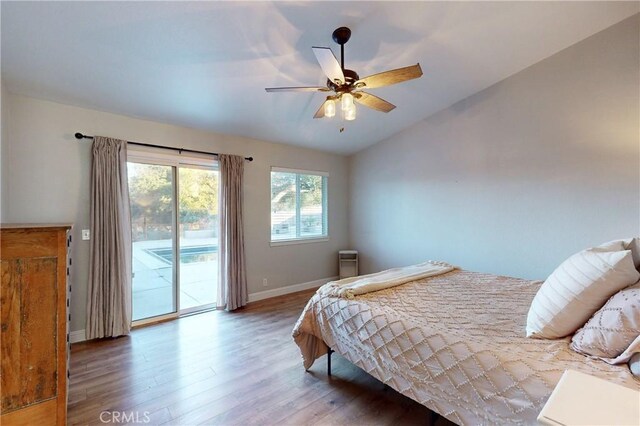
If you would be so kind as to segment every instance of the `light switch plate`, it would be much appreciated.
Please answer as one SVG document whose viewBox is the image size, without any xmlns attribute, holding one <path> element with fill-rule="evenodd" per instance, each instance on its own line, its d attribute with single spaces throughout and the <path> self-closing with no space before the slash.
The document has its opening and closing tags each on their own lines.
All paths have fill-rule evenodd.
<svg viewBox="0 0 640 426">
<path fill-rule="evenodd" d="M 82 232 L 82 240 L 90 240 L 90 230 L 88 229 L 83 229 Z"/>
</svg>

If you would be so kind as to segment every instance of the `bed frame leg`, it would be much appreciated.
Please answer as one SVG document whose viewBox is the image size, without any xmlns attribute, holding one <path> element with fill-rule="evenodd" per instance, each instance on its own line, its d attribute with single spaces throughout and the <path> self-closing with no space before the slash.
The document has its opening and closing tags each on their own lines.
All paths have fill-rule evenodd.
<svg viewBox="0 0 640 426">
<path fill-rule="evenodd" d="M 432 410 L 429 411 L 431 411 L 430 420 L 430 426 L 434 426 L 436 422 L 440 416 L 439 414 Z"/>
<path fill-rule="evenodd" d="M 327 373 L 330 378 L 332 376 L 331 367 L 331 356 L 334 351 L 330 348 L 329 347 L 327 354 Z"/>
</svg>

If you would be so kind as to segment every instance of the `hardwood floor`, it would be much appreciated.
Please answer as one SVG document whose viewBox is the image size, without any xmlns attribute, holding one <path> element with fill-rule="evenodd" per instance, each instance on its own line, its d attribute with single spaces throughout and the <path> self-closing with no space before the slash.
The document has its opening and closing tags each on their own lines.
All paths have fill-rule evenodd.
<svg viewBox="0 0 640 426">
<path fill-rule="evenodd" d="M 299 351 L 290 336 L 293 325 L 313 291 L 307 291 L 254 303 L 236 312 L 214 311 L 137 329 L 128 337 L 73 344 L 71 354 L 68 424 L 136 423 L 178 425 L 212 424 L 231 425 L 375 425 L 400 424 L 430 425 L 430 413 L 428 409 L 388 388 L 337 354 L 332 355 L 333 377 L 327 377 L 325 359 L 318 360 L 308 373 L 303 370 Z M 439 418 L 436 425 L 451 425 L 445 419 Z"/>
</svg>

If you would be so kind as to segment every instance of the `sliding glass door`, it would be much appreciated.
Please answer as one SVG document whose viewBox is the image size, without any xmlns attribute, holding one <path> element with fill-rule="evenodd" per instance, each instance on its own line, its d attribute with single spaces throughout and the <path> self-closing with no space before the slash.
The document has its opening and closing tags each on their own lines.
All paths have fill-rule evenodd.
<svg viewBox="0 0 640 426">
<path fill-rule="evenodd" d="M 177 311 L 177 290 L 175 257 L 176 252 L 175 225 L 175 171 L 173 166 L 128 162 L 128 173 L 132 228 L 133 316 L 134 321 L 173 313 Z"/>
<path fill-rule="evenodd" d="M 132 280 L 133 322 L 176 316 L 215 307 L 218 264 L 218 173 L 212 163 L 198 164 L 183 163 L 183 158 L 159 158 L 130 155 L 128 166 L 132 229 L 133 276 Z"/>
<path fill-rule="evenodd" d="M 218 266 L 218 171 L 210 169 L 180 166 L 178 170 L 179 182 L 179 189 L 180 263 L 179 267 L 180 275 L 180 310 L 184 313 L 205 308 L 215 307 L 216 289 Z"/>
</svg>

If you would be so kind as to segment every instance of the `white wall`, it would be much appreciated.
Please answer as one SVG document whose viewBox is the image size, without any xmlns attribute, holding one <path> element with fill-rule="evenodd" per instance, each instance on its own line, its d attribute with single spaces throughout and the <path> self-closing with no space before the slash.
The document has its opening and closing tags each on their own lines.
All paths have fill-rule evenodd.
<svg viewBox="0 0 640 426">
<path fill-rule="evenodd" d="M 5 179 L 5 169 L 2 167 L 4 151 L 4 144 L 8 139 L 8 134 L 9 110 L 5 103 L 8 98 L 8 93 L 4 85 L 4 83 L 0 78 L 0 128 L 0 187 L 2 187 L 2 183 Z M 0 223 L 5 222 L 6 212 L 6 205 L 5 200 L 6 196 L 3 190 L 0 195 Z"/>
<path fill-rule="evenodd" d="M 72 136 L 76 131 L 156 144 L 251 156 L 256 160 L 245 165 L 245 231 L 249 294 L 330 277 L 337 275 L 337 251 L 348 246 L 347 208 L 348 188 L 348 161 L 346 157 L 295 147 L 206 132 L 85 109 L 3 93 L 3 114 L 7 105 L 11 119 L 2 121 L 3 132 L 9 123 L 10 138 L 3 140 L 2 170 L 7 178 L 2 180 L 3 222 L 74 222 L 72 317 L 71 331 L 84 329 L 89 243 L 80 239 L 80 229 L 89 227 L 90 141 L 79 142 Z M 270 169 L 271 165 L 295 168 L 330 172 L 328 192 L 330 241 L 270 248 Z M 270 286 L 262 287 L 262 278 L 267 278 Z"/>
<path fill-rule="evenodd" d="M 446 260 L 467 269 L 530 278 L 544 278 L 568 255 L 588 246 L 623 236 L 640 235 L 639 60 L 639 14 L 622 22 L 530 67 L 519 73 L 440 112 L 404 131 L 352 157 L 350 161 L 350 241 L 361 253 L 363 273 L 430 259 Z"/>
</svg>

